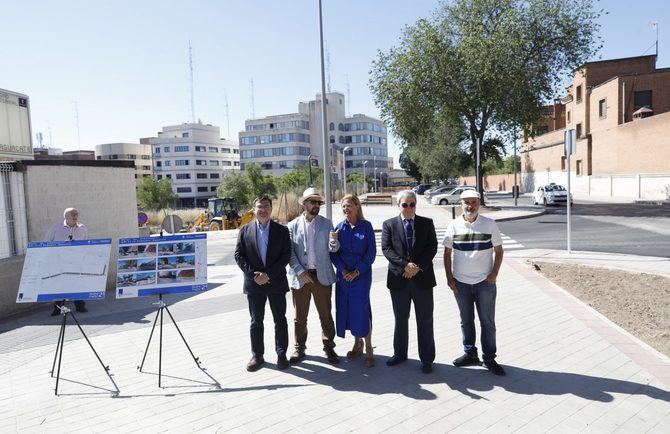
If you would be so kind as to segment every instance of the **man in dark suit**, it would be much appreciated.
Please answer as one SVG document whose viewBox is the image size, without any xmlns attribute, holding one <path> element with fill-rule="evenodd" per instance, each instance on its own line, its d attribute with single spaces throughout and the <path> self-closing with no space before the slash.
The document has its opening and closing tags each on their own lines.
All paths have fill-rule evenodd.
<svg viewBox="0 0 670 434">
<path fill-rule="evenodd" d="M 251 222 L 240 229 L 234 256 L 237 264 L 244 274 L 243 290 L 247 297 L 251 319 L 250 330 L 252 357 L 247 366 L 249 372 L 257 371 L 264 363 L 264 317 L 266 301 L 269 301 L 275 325 L 275 348 L 278 355 L 277 364 L 278 369 L 286 369 L 289 365 L 286 355 L 288 344 L 288 329 L 286 317 L 286 294 L 289 290 L 286 269 L 291 257 L 291 243 L 288 228 L 271 220 L 272 202 L 268 197 L 261 197 L 254 200 L 254 211 L 257 221 Z"/>
<path fill-rule="evenodd" d="M 417 324 L 418 350 L 422 365 L 421 369 L 423 373 L 430 373 L 435 356 L 435 348 L 433 328 L 433 289 L 436 284 L 432 261 L 437 252 L 437 241 L 434 225 L 431 219 L 416 215 L 417 200 L 414 191 L 407 190 L 399 193 L 397 199 L 400 215 L 383 222 L 382 243 L 382 251 L 388 262 L 387 286 L 390 290 L 395 318 L 394 341 L 394 355 L 385 363 L 390 366 L 394 366 L 407 360 L 408 344 L 408 324 L 411 304 L 413 300 Z"/>
</svg>

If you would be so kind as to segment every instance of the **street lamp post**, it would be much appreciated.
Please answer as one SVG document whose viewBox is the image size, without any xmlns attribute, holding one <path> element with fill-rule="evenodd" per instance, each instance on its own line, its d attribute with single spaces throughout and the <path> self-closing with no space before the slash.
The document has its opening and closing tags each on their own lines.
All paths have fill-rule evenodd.
<svg viewBox="0 0 670 434">
<path fill-rule="evenodd" d="M 366 194 L 368 191 L 368 189 L 366 175 L 366 169 L 368 162 L 368 160 L 366 160 L 363 162 L 364 170 L 364 181 Z"/>
<path fill-rule="evenodd" d="M 308 157 L 308 161 L 309 181 L 309 186 L 312 187 L 313 187 L 313 183 L 312 166 L 312 159 L 317 157 L 312 154 L 311 153 Z"/>
<path fill-rule="evenodd" d="M 331 147 L 328 138 L 328 130 L 326 104 L 327 103 L 325 77 L 324 46 L 323 30 L 322 7 L 322 0 L 319 0 L 319 23 L 320 45 L 321 80 L 321 98 L 322 120 L 322 146 L 324 178 L 324 188 L 326 207 L 326 217 L 332 221 L 332 205 L 331 176 L 329 172 L 330 168 L 329 162 L 331 157 L 330 152 Z"/>
<path fill-rule="evenodd" d="M 350 150 L 352 148 L 347 146 L 342 150 L 343 160 L 343 194 L 345 197 L 347 193 L 346 178 L 346 152 Z"/>
<path fill-rule="evenodd" d="M 373 155 L 374 176 L 373 192 L 377 193 L 376 192 L 378 191 L 377 186 L 377 170 L 376 159 L 376 155 Z"/>
</svg>

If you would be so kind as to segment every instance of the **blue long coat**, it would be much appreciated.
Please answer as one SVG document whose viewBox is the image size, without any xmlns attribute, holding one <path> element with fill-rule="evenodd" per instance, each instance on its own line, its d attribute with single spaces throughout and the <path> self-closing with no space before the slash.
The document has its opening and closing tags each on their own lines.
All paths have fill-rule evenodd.
<svg viewBox="0 0 670 434">
<path fill-rule="evenodd" d="M 332 261 L 336 268 L 336 323 L 337 335 L 343 338 L 347 329 L 356 337 L 365 337 L 369 333 L 371 325 L 370 289 L 372 282 L 372 275 L 371 266 L 376 257 L 376 247 L 374 231 L 371 223 L 365 220 L 358 220 L 353 228 L 349 224 L 346 219 L 336 225 L 340 246 L 338 252 L 330 254 Z M 347 282 L 342 275 L 344 270 L 358 270 L 360 275 L 351 282 Z"/>
</svg>

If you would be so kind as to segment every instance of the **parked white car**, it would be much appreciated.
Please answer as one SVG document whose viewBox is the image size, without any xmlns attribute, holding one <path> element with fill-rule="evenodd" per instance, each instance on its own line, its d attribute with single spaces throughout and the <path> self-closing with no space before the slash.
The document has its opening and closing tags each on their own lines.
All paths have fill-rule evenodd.
<svg viewBox="0 0 670 434">
<path fill-rule="evenodd" d="M 459 202 L 461 193 L 466 190 L 475 190 L 475 187 L 457 187 L 451 190 L 431 196 L 430 200 L 431 204 L 438 205 L 445 205 L 457 203 Z"/>
<path fill-rule="evenodd" d="M 533 192 L 533 203 L 536 205 L 541 204 L 545 206 L 550 205 L 566 205 L 567 203 L 568 192 L 562 185 L 551 183 L 551 184 L 540 186 Z M 572 205 L 572 194 L 570 197 L 570 202 Z"/>
</svg>

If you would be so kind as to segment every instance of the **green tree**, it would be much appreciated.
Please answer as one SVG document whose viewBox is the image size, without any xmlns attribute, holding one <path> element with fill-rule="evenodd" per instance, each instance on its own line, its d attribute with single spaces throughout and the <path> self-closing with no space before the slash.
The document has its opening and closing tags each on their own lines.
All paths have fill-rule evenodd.
<svg viewBox="0 0 670 434">
<path fill-rule="evenodd" d="M 253 197 L 249 180 L 246 175 L 237 171 L 229 171 L 224 177 L 217 189 L 216 193 L 217 197 L 233 197 L 240 208 L 250 206 Z"/>
<path fill-rule="evenodd" d="M 580 67 L 599 50 L 598 25 L 596 21 L 600 14 L 589 0 L 456 0 L 452 3 L 443 3 L 430 19 L 421 19 L 414 25 L 406 28 L 398 46 L 379 54 L 372 67 L 370 85 L 383 118 L 399 138 L 411 148 L 426 137 L 425 132 L 456 120 L 463 122 L 470 146 L 466 149 L 472 156 L 472 150 L 483 145 L 490 130 L 507 136 L 514 127 L 534 124 L 542 115 L 542 105 L 553 98 L 561 85 L 564 74 Z M 481 178 L 477 184 L 482 190 Z"/>
<path fill-rule="evenodd" d="M 309 186 L 309 167 L 306 165 L 301 165 L 296 167 L 291 171 L 286 173 L 279 178 L 279 186 L 286 189 L 295 191 L 300 193 Z M 322 187 L 323 183 L 323 170 L 319 167 L 312 167 L 311 169 L 314 186 L 318 188 Z"/>
<path fill-rule="evenodd" d="M 246 165 L 245 169 L 246 175 L 249 182 L 252 199 L 258 197 L 266 195 L 272 197 L 276 197 L 277 189 L 276 182 L 276 178 L 270 175 L 263 175 L 260 166 L 254 163 Z"/>
<path fill-rule="evenodd" d="M 172 190 L 172 184 L 170 179 L 166 178 L 160 180 L 156 180 L 151 177 L 145 177 L 138 182 L 136 192 L 138 208 L 143 210 L 152 211 L 159 211 L 167 208 L 173 206 L 178 197 Z"/>
<path fill-rule="evenodd" d="M 409 155 L 408 149 L 403 149 L 399 157 L 399 164 L 401 168 L 405 170 L 406 174 L 414 179 L 419 182 L 422 180 L 422 175 L 420 167 L 413 161 Z"/>
</svg>

